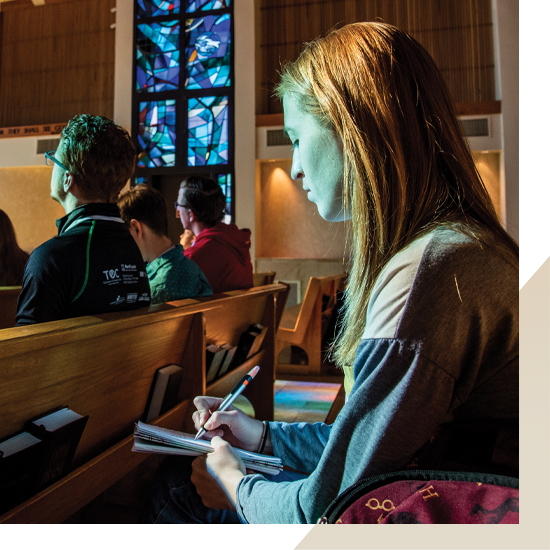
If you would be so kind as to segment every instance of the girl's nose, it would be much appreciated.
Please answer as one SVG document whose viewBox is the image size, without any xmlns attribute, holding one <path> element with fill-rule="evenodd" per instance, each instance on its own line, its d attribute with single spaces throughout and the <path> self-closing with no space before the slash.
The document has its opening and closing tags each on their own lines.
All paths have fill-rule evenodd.
<svg viewBox="0 0 550 550">
<path fill-rule="evenodd" d="M 293 150 L 293 159 L 291 171 L 291 177 L 295 180 L 302 179 L 304 176 L 303 169 L 301 163 L 298 149 Z"/>
</svg>

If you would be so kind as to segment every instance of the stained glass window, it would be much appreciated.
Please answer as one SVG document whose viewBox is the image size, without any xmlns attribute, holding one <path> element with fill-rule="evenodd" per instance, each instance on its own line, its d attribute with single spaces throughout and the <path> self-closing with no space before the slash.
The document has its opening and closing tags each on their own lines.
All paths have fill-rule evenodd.
<svg viewBox="0 0 550 550">
<path fill-rule="evenodd" d="M 191 13 L 197 11 L 216 10 L 230 7 L 231 3 L 231 0 L 186 0 L 187 6 L 186 13 Z"/>
<path fill-rule="evenodd" d="M 175 166 L 176 140 L 176 118 L 175 114 L 176 100 L 139 102 L 138 142 L 141 150 L 138 167 L 154 167 Z"/>
<path fill-rule="evenodd" d="M 219 16 L 206 16 L 202 18 L 187 20 L 185 29 L 186 37 L 186 57 L 187 67 L 186 88 L 195 89 L 230 86 L 230 60 L 231 22 L 229 13 Z"/>
<path fill-rule="evenodd" d="M 231 174 L 218 174 L 218 182 L 222 188 L 223 192 L 226 197 L 226 203 L 225 214 L 224 219 L 225 223 L 231 223 L 232 219 L 232 193 Z"/>
<path fill-rule="evenodd" d="M 212 97 L 190 98 L 188 105 L 188 166 L 226 164 L 228 161 L 228 97 L 210 96 Z"/>
<path fill-rule="evenodd" d="M 139 18 L 157 16 L 174 14 L 178 14 L 180 10 L 180 0 L 137 0 L 137 17 Z"/>
<path fill-rule="evenodd" d="M 162 177 L 193 173 L 217 178 L 227 198 L 225 221 L 230 222 L 235 216 L 234 204 L 233 113 L 234 89 L 233 62 L 233 0 L 135 0 L 135 14 L 134 23 L 135 51 L 133 103 L 133 133 L 137 138 L 139 156 L 133 183 L 145 182 L 155 187 Z"/>
<path fill-rule="evenodd" d="M 154 91 L 158 92 L 177 89 L 179 84 L 180 65 L 179 60 L 179 45 L 180 25 L 176 20 L 157 23 L 143 24 L 137 26 L 136 76 L 136 90 L 141 91 Z"/>
</svg>

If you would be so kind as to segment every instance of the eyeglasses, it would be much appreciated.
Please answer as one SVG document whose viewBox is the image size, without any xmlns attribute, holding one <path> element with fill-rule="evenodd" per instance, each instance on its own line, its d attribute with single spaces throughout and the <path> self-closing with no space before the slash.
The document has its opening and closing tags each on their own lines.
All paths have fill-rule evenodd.
<svg viewBox="0 0 550 550">
<path fill-rule="evenodd" d="M 185 208 L 188 209 L 190 208 L 186 205 L 180 204 L 176 201 L 175 200 L 174 205 L 175 209 L 181 208 Z"/>
<path fill-rule="evenodd" d="M 53 151 L 49 151 L 45 152 L 45 157 L 46 165 L 51 166 L 55 165 L 54 164 L 54 163 L 61 167 L 62 168 L 67 171 L 69 171 L 70 170 L 66 167 L 56 159 L 54 155 L 55 155 L 56 151 L 52 150 Z"/>
</svg>

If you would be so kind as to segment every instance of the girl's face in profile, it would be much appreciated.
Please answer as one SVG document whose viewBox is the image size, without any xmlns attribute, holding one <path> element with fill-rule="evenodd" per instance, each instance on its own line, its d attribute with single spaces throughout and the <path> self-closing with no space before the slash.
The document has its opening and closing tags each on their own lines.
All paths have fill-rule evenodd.
<svg viewBox="0 0 550 550">
<path fill-rule="evenodd" d="M 294 94 L 287 93 L 283 99 L 285 130 L 293 145 L 293 157 L 291 175 L 293 179 L 301 179 L 303 188 L 307 193 L 308 199 L 316 204 L 319 213 L 326 221 L 342 221 L 346 219 L 342 206 L 342 195 L 344 167 L 343 145 L 339 136 L 333 131 L 321 125 L 314 116 L 302 110 Z"/>
</svg>

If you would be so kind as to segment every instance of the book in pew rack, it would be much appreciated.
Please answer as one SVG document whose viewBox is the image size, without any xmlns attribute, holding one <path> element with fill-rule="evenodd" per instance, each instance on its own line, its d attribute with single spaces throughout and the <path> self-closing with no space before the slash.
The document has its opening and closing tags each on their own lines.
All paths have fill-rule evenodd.
<svg viewBox="0 0 550 550">
<path fill-rule="evenodd" d="M 214 451 L 209 441 L 201 439 L 195 440 L 194 435 L 145 424 L 139 421 L 134 428 L 134 442 L 132 451 L 186 456 L 197 456 Z M 238 456 L 242 459 L 245 467 L 263 473 L 277 475 L 283 468 L 281 458 L 247 451 L 233 447 Z"/>
<path fill-rule="evenodd" d="M 267 327 L 257 324 L 251 326 L 250 329 L 254 337 L 254 339 L 247 355 L 247 358 L 251 357 L 259 352 L 264 339 L 267 332 Z"/>
<path fill-rule="evenodd" d="M 36 485 L 36 481 L 43 456 L 44 442 L 28 432 L 23 431 L 0 441 L 0 515 L 24 501 L 32 495 Z"/>
<path fill-rule="evenodd" d="M 206 347 L 206 362 L 205 360 L 206 367 L 206 384 L 209 384 L 215 380 L 219 376 L 218 374 L 223 363 L 227 352 L 226 348 L 213 344 Z"/>
<path fill-rule="evenodd" d="M 42 457 L 41 463 L 36 480 L 35 490 L 39 491 L 56 481 L 69 472 L 74 455 L 88 419 L 88 415 L 83 416 L 66 407 L 62 407 L 37 418 L 28 421 L 25 425 L 25 430 L 37 438 L 43 441 L 44 445 L 41 451 Z"/>
<path fill-rule="evenodd" d="M 89 416 L 83 416 L 63 406 L 39 417 L 26 422 L 24 431 L 19 432 L 0 441 L 0 514 L 19 504 L 68 473 L 70 469 L 72 460 Z"/>
<path fill-rule="evenodd" d="M 217 378 L 219 378 L 225 374 L 228 370 L 233 360 L 237 347 L 235 346 L 231 346 L 228 344 L 222 344 L 221 348 L 227 350 L 223 361 L 217 374 Z"/>
<path fill-rule="evenodd" d="M 183 367 L 173 364 L 158 368 L 154 376 L 143 417 L 145 422 L 151 422 L 170 409 L 178 403 L 178 396 L 183 374 Z"/>
<path fill-rule="evenodd" d="M 246 361 L 246 359 L 257 353 L 260 349 L 268 329 L 259 324 L 254 324 L 241 334 L 238 345 L 231 364 L 230 369 L 232 369 L 239 366 Z"/>
</svg>

